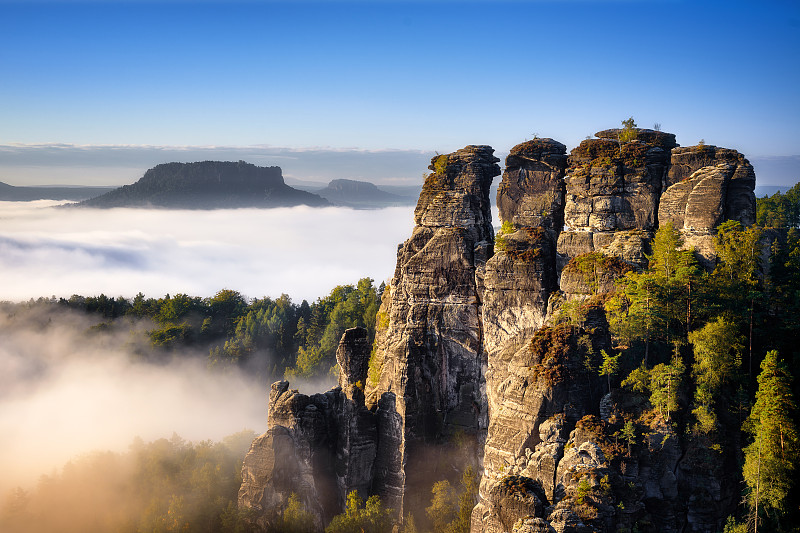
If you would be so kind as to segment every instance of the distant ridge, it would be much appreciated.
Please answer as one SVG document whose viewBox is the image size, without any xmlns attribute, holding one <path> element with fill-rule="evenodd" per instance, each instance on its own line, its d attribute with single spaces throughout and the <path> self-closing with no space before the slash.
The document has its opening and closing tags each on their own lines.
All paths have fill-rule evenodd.
<svg viewBox="0 0 800 533">
<path fill-rule="evenodd" d="M 416 201 L 415 197 L 398 195 L 382 190 L 370 182 L 345 179 L 337 179 L 331 181 L 325 189 L 317 190 L 316 193 L 336 205 L 363 208 L 373 208 L 400 205 L 412 204 Z"/>
<path fill-rule="evenodd" d="M 285 184 L 280 167 L 259 167 L 243 161 L 235 162 L 204 161 L 191 163 L 168 163 L 158 165 L 149 170 L 136 183 L 118 188 L 100 196 L 80 202 L 79 206 L 104 208 L 123 207 L 153 207 L 203 209 L 252 207 L 261 208 L 285 207 L 298 205 L 319 206 L 330 205 L 328 201 L 315 194 L 295 189 Z"/>
<path fill-rule="evenodd" d="M 0 201 L 24 201 L 47 200 L 66 200 L 75 201 L 87 199 L 110 191 L 115 187 L 107 187 L 97 186 L 93 187 L 87 186 L 63 187 L 57 186 L 40 186 L 36 187 L 22 186 L 15 186 L 0 182 Z"/>
</svg>

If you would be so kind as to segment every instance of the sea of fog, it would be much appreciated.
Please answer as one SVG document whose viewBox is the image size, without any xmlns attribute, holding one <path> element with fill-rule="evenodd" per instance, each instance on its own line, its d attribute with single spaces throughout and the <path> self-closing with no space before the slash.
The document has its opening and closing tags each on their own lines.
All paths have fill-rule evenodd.
<svg viewBox="0 0 800 533">
<path fill-rule="evenodd" d="M 409 237 L 413 226 L 413 207 L 361 210 L 303 207 L 270 209 L 194 210 L 118 209 L 100 210 L 53 207 L 55 202 L 0 202 L 0 300 L 20 301 L 43 296 L 98 295 L 134 297 L 140 291 L 150 298 L 179 293 L 207 297 L 226 287 L 251 298 L 287 294 L 296 302 L 324 297 L 336 285 L 354 283 L 368 275 L 378 284 L 393 276 L 397 245 Z"/>
<path fill-rule="evenodd" d="M 179 211 L 136 209 L 95 210 L 54 208 L 54 202 L 0 202 L 0 301 L 18 302 L 42 296 L 99 295 L 134 297 L 140 291 L 150 298 L 179 293 L 207 297 L 226 287 L 249 297 L 289 295 L 295 302 L 327 295 L 335 285 L 354 283 L 368 275 L 378 284 L 393 275 L 397 246 L 410 235 L 413 225 L 413 207 L 368 210 L 293 208 L 262 210 Z M 130 352 L 128 329 L 91 336 L 85 334 L 92 324 L 85 314 L 63 311 L 40 317 L 37 305 L 23 313 L 0 308 L 0 430 L 0 497 L 13 486 L 31 487 L 41 475 L 56 471 L 73 457 L 95 450 L 125 451 L 137 436 L 146 441 L 171 437 L 173 432 L 190 441 L 215 440 L 247 428 L 261 434 L 266 428 L 267 385 L 233 371 L 225 374 L 206 372 L 204 353 L 158 365 L 137 363 Z M 141 322 L 129 328 L 147 328 L 153 325 Z"/>
</svg>

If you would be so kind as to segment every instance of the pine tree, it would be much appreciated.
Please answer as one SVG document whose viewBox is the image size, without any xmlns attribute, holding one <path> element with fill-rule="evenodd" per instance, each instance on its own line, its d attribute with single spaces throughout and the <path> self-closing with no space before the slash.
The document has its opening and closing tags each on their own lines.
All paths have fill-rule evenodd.
<svg viewBox="0 0 800 533">
<path fill-rule="evenodd" d="M 758 390 L 756 394 L 756 401 L 743 428 L 755 440 L 744 450 L 745 460 L 743 472 L 748 491 L 748 503 L 751 509 L 754 525 L 757 532 L 761 513 L 767 514 L 771 511 L 784 512 L 785 502 L 791 488 L 795 469 L 794 465 L 798 455 L 798 432 L 792 418 L 795 406 L 791 391 L 791 375 L 785 366 L 778 358 L 778 351 L 769 351 L 761 364 L 761 372 L 758 377 Z"/>
<path fill-rule="evenodd" d="M 743 341 L 734 322 L 724 317 L 719 317 L 708 323 L 704 327 L 689 334 L 689 340 L 693 347 L 695 362 L 691 371 L 696 384 L 694 413 L 698 422 L 698 429 L 703 433 L 708 433 L 716 427 L 716 414 L 713 407 L 724 391 L 730 388 L 725 386 L 734 383 L 737 377 L 743 348 Z"/>
<path fill-rule="evenodd" d="M 601 350 L 601 353 L 603 360 L 599 370 L 599 376 L 607 375 L 608 387 L 608 391 L 611 392 L 611 378 L 619 372 L 619 361 L 621 354 L 613 355 L 608 354 L 605 350 Z"/>
<path fill-rule="evenodd" d="M 650 372 L 650 386 L 651 392 L 650 401 L 653 406 L 658 409 L 664 418 L 668 421 L 670 420 L 670 413 L 678 410 L 678 393 L 685 367 L 682 361 L 679 357 L 675 357 L 670 364 L 660 364 L 655 366 Z"/>
</svg>

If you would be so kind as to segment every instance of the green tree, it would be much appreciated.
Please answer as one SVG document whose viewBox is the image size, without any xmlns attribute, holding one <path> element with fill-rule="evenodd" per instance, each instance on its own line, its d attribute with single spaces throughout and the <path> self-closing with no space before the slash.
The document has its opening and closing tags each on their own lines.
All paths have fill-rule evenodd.
<svg viewBox="0 0 800 533">
<path fill-rule="evenodd" d="M 738 368 L 741 364 L 741 355 L 743 348 L 743 340 L 735 323 L 728 318 L 720 316 L 708 323 L 701 329 L 690 333 L 689 340 L 693 348 L 695 361 L 692 373 L 695 379 L 698 393 L 696 397 L 700 405 L 711 405 L 714 399 L 721 391 L 723 386 L 733 382 Z"/>
<path fill-rule="evenodd" d="M 619 361 L 621 354 L 609 355 L 604 349 L 600 351 L 603 359 L 599 371 L 599 375 L 607 377 L 608 391 L 611 392 L 611 378 L 619 372 Z"/>
<path fill-rule="evenodd" d="M 743 340 L 735 323 L 728 318 L 719 316 L 700 329 L 690 333 L 689 340 L 693 348 L 695 362 L 692 369 L 692 374 L 696 385 L 693 411 L 697 419 L 699 431 L 707 434 L 717 426 L 717 417 L 715 406 L 723 396 L 724 391 L 735 391 L 734 385 L 741 365 L 741 355 L 743 348 Z"/>
<path fill-rule="evenodd" d="M 618 140 L 621 145 L 632 141 L 637 139 L 638 133 L 637 126 L 634 121 L 633 117 L 629 117 L 628 119 L 621 121 L 623 127 L 619 132 L 618 136 Z"/>
<path fill-rule="evenodd" d="M 236 323 L 240 316 L 244 314 L 247 307 L 247 301 L 239 292 L 228 289 L 224 289 L 217 292 L 214 297 L 210 298 L 207 303 L 208 314 L 211 319 L 211 326 L 207 330 L 209 334 L 216 335 L 231 335 L 234 331 Z"/>
<path fill-rule="evenodd" d="M 442 533 L 446 531 L 449 525 L 456 517 L 458 499 L 456 491 L 446 479 L 435 483 L 432 489 L 432 497 L 430 506 L 426 508 L 426 513 L 432 524 L 432 530 L 436 533 Z"/>
<path fill-rule="evenodd" d="M 622 387 L 641 394 L 646 394 L 650 389 L 650 373 L 643 364 L 632 370 L 626 378 L 621 383 Z"/>
<path fill-rule="evenodd" d="M 307 333 L 304 343 L 298 348 L 297 361 L 293 368 L 287 369 L 287 377 L 295 376 L 314 377 L 327 374 L 336 363 L 335 353 L 342 335 L 346 329 L 354 327 L 365 327 L 370 333 L 369 343 L 374 339 L 375 323 L 380 300 L 372 279 L 363 277 L 354 288 L 352 285 L 338 286 L 325 298 L 320 299 L 312 306 L 310 320 L 302 322 Z"/>
<path fill-rule="evenodd" d="M 274 526 L 267 529 L 271 533 L 308 533 L 316 530 L 314 516 L 306 510 L 296 493 L 292 493 L 288 499 L 286 507 Z"/>
<path fill-rule="evenodd" d="M 370 496 L 365 503 L 355 491 L 351 491 L 347 496 L 345 510 L 342 514 L 336 515 L 325 529 L 325 533 L 384 533 L 392 530 L 394 522 L 392 509 L 384 508 L 379 496 L 375 495 Z"/>
<path fill-rule="evenodd" d="M 627 453 L 629 457 L 632 452 L 632 446 L 636 444 L 636 430 L 634 422 L 631 420 L 627 420 L 623 426 L 621 432 L 621 436 L 622 440 L 626 442 L 627 446 Z"/>
<path fill-rule="evenodd" d="M 797 228 L 800 224 L 800 183 L 797 183 L 784 194 L 777 192 L 771 196 L 757 199 L 756 204 L 756 222 L 760 227 L 782 229 Z"/>
<path fill-rule="evenodd" d="M 670 421 L 670 413 L 678 410 L 678 393 L 685 370 L 685 366 L 680 357 L 675 357 L 670 364 L 660 364 L 655 366 L 650 372 L 650 388 L 651 392 L 650 401 L 654 408 L 658 409 L 661 414 L 666 420 Z"/>
<path fill-rule="evenodd" d="M 759 226 L 752 226 L 745 229 L 740 222 L 730 220 L 718 226 L 714 242 L 716 252 L 719 258 L 719 262 L 714 272 L 718 292 L 724 299 L 723 306 L 738 313 L 743 323 L 748 324 L 748 374 L 752 375 L 753 329 L 755 324 L 755 305 L 760 296 L 760 283 L 762 251 L 761 239 L 763 232 Z"/>
<path fill-rule="evenodd" d="M 755 403 L 743 428 L 753 438 L 753 442 L 744 449 L 745 461 L 743 472 L 748 491 L 747 501 L 751 509 L 756 531 L 762 514 L 773 512 L 781 513 L 785 511 L 785 502 L 792 487 L 798 453 L 798 433 L 793 417 L 796 406 L 791 391 L 791 375 L 778 357 L 778 351 L 769 351 L 761 364 Z"/>
<path fill-rule="evenodd" d="M 648 257 L 649 261 L 648 269 L 660 276 L 666 279 L 671 279 L 675 277 L 680 264 L 681 252 L 681 248 L 683 245 L 683 239 L 679 231 L 674 228 L 671 222 L 661 225 L 655 235 L 652 244 L 652 254 Z"/>
<path fill-rule="evenodd" d="M 430 504 L 426 509 L 426 513 L 431 522 L 433 533 L 468 533 L 470 529 L 471 514 L 474 507 L 477 503 L 479 478 L 475 469 L 471 464 L 463 472 L 458 490 L 452 487 L 448 480 L 443 480 L 435 483 L 432 489 L 432 498 Z"/>
</svg>

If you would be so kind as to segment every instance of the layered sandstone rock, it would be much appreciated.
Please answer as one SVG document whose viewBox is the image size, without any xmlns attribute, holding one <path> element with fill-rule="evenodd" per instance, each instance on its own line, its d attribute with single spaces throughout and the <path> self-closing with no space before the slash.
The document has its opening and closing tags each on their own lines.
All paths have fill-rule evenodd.
<svg viewBox="0 0 800 533">
<path fill-rule="evenodd" d="M 563 179 L 567 163 L 566 148 L 563 144 L 548 138 L 543 138 L 525 142 L 512 148 L 507 159 L 502 181 L 498 187 L 497 202 L 501 220 L 510 222 L 516 227 L 541 227 L 560 232 L 564 222 L 564 198 L 565 192 Z"/>
<path fill-rule="evenodd" d="M 493 246 L 489 193 L 492 178 L 499 174 L 498 160 L 489 146 L 469 146 L 461 150 L 433 158 L 415 213 L 416 225 L 410 238 L 400 247 L 395 275 L 387 289 L 379 312 L 375 354 L 367 387 L 367 402 L 374 406 L 389 393 L 394 397 L 381 400 L 388 406 L 391 401 L 402 425 L 399 452 L 400 471 L 390 475 L 392 488 L 382 490 L 390 506 L 397 510 L 403 510 L 405 494 L 424 482 L 420 479 L 431 474 L 425 463 L 426 447 L 446 440 L 457 431 L 472 436 L 476 445 L 486 428 L 487 413 L 482 389 L 484 360 L 482 356 L 483 332 L 480 316 L 480 277 Z"/>
<path fill-rule="evenodd" d="M 707 267 L 711 267 L 715 258 L 713 247 L 714 228 L 726 220 L 736 220 L 747 226 L 755 222 L 755 174 L 749 162 L 738 151 L 712 146 L 701 145 L 677 149 L 673 150 L 667 188 L 662 196 L 659 214 L 659 225 L 670 223 L 683 234 L 686 247 L 694 247 Z"/>
<path fill-rule="evenodd" d="M 635 141 L 623 143 L 618 139 L 622 130 L 614 129 L 596 133 L 597 138 L 585 140 L 570 153 L 566 176 L 565 231 L 559 236 L 558 249 L 561 264 L 565 265 L 572 257 L 594 251 L 600 251 L 641 265 L 644 257 L 644 244 L 656 228 L 659 199 L 666 183 L 672 149 L 676 146 L 675 135 L 652 130 L 638 129 Z M 617 237 L 618 232 L 626 232 L 622 238 Z"/>
<path fill-rule="evenodd" d="M 276 382 L 270 396 L 269 431 L 257 439 L 245 461 L 239 507 L 253 508 L 262 529 L 280 512 L 293 491 L 318 518 L 319 527 L 342 509 L 345 494 L 351 490 L 377 495 L 400 516 L 410 509 L 420 514 L 429 501 L 431 483 L 449 477 L 465 464 L 482 459 L 479 501 L 472 514 L 472 533 L 605 532 L 643 527 L 653 531 L 716 531 L 732 505 L 734 488 L 722 482 L 723 461 L 700 443 L 681 443 L 670 424 L 657 417 L 644 418 L 646 397 L 607 388 L 596 372 L 611 345 L 603 303 L 619 278 L 632 269 L 646 267 L 651 237 L 659 225 L 670 223 L 681 230 L 688 244 L 709 244 L 716 226 L 731 219 L 747 224 L 754 219 L 754 171 L 739 152 L 713 147 L 677 148 L 673 134 L 638 129 L 634 142 L 619 142 L 620 130 L 606 130 L 583 142 L 567 158 L 565 146 L 551 139 L 534 139 L 511 149 L 497 198 L 504 230 L 494 242 L 488 197 L 491 181 L 500 171 L 490 146 L 474 146 L 433 158 L 416 210 L 412 236 L 399 247 L 395 275 L 383 294 L 374 346 L 368 346 L 366 331 L 348 330 L 336 356 L 342 370 L 338 389 L 308 397 L 288 388 L 288 382 Z M 625 444 L 620 437 L 624 424 L 634 420 L 635 439 Z M 469 445 L 455 448 L 455 436 Z"/>
<path fill-rule="evenodd" d="M 564 325 L 539 329 L 533 335 L 524 332 L 510 339 L 490 356 L 486 378 L 490 415 L 490 423 L 484 451 L 484 471 L 480 488 L 480 501 L 473 511 L 471 531 L 493 533 L 510 531 L 510 525 L 528 515 L 550 521 L 548 509 L 559 500 L 557 470 L 564 454 L 564 445 L 570 430 L 581 418 L 593 410 L 600 397 L 600 382 L 596 374 L 588 372 L 585 363 L 587 357 L 609 346 L 607 334 L 602 328 L 590 327 Z M 510 507 L 499 498 L 497 487 L 508 483 L 508 476 L 521 476 L 527 485 L 537 487 L 536 497 L 541 503 L 536 515 L 523 507 Z M 595 316 L 588 322 L 602 318 Z"/>
</svg>

